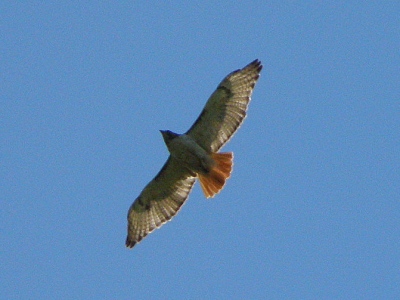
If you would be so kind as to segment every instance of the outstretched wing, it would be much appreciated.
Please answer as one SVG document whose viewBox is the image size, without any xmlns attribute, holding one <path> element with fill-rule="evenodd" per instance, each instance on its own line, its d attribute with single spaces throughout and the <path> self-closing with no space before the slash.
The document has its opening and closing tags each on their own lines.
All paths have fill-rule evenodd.
<svg viewBox="0 0 400 300">
<path fill-rule="evenodd" d="M 186 133 L 205 149 L 210 152 L 217 152 L 233 135 L 242 123 L 246 115 L 247 108 L 250 101 L 252 92 L 259 77 L 262 66 L 260 61 L 255 60 L 243 68 L 233 72 L 226 76 L 209 99 L 200 115 L 193 125 Z"/>
<path fill-rule="evenodd" d="M 131 248 L 155 229 L 159 228 L 166 222 L 176 215 L 188 196 L 192 188 L 195 181 L 195 174 L 192 174 L 174 159 L 169 157 L 161 170 L 156 176 L 144 189 L 131 206 L 128 213 L 128 233 L 126 241 L 126 246 Z"/>
</svg>

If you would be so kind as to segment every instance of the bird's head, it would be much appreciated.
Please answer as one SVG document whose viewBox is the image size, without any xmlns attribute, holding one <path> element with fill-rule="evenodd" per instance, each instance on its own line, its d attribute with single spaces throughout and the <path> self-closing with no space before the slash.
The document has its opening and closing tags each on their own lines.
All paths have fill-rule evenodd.
<svg viewBox="0 0 400 300">
<path fill-rule="evenodd" d="M 179 136 L 179 134 L 177 134 L 169 130 L 160 130 L 161 133 L 166 144 L 167 144 L 173 139 Z"/>
</svg>

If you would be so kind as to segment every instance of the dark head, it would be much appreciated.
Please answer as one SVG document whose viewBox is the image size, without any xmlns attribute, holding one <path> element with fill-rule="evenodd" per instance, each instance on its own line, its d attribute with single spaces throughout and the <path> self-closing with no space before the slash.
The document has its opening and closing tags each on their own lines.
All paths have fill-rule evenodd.
<svg viewBox="0 0 400 300">
<path fill-rule="evenodd" d="M 168 144 L 168 142 L 175 138 L 179 136 L 179 134 L 177 134 L 169 130 L 160 130 L 161 133 L 166 144 Z"/>
</svg>

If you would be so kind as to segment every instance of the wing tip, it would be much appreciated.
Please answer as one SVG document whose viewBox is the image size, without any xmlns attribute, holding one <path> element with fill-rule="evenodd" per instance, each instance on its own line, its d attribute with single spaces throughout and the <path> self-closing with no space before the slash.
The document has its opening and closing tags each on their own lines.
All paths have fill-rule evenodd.
<svg viewBox="0 0 400 300">
<path fill-rule="evenodd" d="M 132 248 L 137 244 L 137 241 L 135 241 L 129 238 L 129 236 L 128 236 L 125 243 L 126 247 L 131 249 Z"/>
<path fill-rule="evenodd" d="M 256 59 L 250 63 L 245 67 L 244 68 L 244 69 L 249 67 L 250 68 L 255 68 L 258 73 L 260 73 L 263 67 L 262 62 L 258 59 Z"/>
</svg>

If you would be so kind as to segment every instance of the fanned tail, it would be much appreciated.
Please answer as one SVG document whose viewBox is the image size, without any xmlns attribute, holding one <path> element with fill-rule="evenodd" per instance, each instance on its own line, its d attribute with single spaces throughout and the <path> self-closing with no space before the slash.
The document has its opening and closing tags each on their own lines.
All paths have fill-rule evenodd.
<svg viewBox="0 0 400 300">
<path fill-rule="evenodd" d="M 202 189 L 204 193 L 207 198 L 213 197 L 216 194 L 221 191 L 224 186 L 226 181 L 230 176 L 232 170 L 233 160 L 233 152 L 227 153 L 212 153 L 211 156 L 215 162 L 215 164 L 208 174 L 199 174 L 199 179 Z"/>
</svg>

